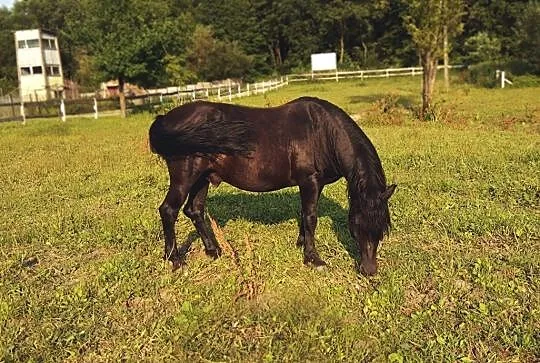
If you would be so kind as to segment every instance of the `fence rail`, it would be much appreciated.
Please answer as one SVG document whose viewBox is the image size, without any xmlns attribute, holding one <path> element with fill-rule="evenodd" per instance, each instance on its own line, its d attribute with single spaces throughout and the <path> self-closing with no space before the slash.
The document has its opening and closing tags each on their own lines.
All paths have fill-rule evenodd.
<svg viewBox="0 0 540 363">
<path fill-rule="evenodd" d="M 126 97 L 127 108 L 133 112 L 156 109 L 159 105 L 173 102 L 181 104 L 197 100 L 230 101 L 237 98 L 260 94 L 283 87 L 288 84 L 286 76 L 277 79 L 249 84 L 242 84 L 232 81 L 224 84 L 214 85 L 209 84 L 205 87 L 188 86 L 182 87 L 171 87 L 146 90 L 145 94 Z M 27 118 L 46 117 L 61 117 L 68 115 L 87 115 L 97 117 L 98 113 L 119 111 L 119 98 L 97 98 L 89 96 L 81 98 L 68 100 L 55 99 L 46 101 L 21 103 L 19 98 L 10 97 L 5 100 L 0 100 L 0 121 L 23 120 Z"/>
<path fill-rule="evenodd" d="M 280 77 L 282 78 L 250 84 L 243 84 L 235 82 L 230 82 L 229 84 L 211 85 L 207 87 L 171 87 L 147 90 L 147 95 L 141 96 L 137 96 L 144 98 L 148 95 L 160 97 L 160 101 L 164 99 L 176 99 L 182 102 L 188 102 L 194 100 L 199 100 L 204 99 L 216 101 L 223 101 L 228 100 L 230 101 L 234 98 L 244 97 L 263 93 L 280 88 L 288 84 L 287 77 Z"/>
<path fill-rule="evenodd" d="M 334 80 L 339 81 L 339 79 L 351 79 L 358 78 L 362 79 L 371 78 L 388 78 L 398 76 L 415 76 L 422 75 L 423 71 L 422 67 L 408 67 L 404 68 L 391 68 L 367 70 L 345 71 L 330 71 L 295 74 L 289 74 L 288 76 L 289 82 L 296 82 L 316 80 Z M 464 67 L 461 65 L 448 66 L 452 69 L 458 69 Z M 437 69 L 442 69 L 445 67 L 441 65 Z"/>
<path fill-rule="evenodd" d="M 322 80 L 358 79 L 404 76 L 420 76 L 423 72 L 421 67 L 408 67 L 406 68 L 393 68 L 366 70 L 348 71 L 318 72 L 294 74 L 272 80 L 249 84 L 244 84 L 232 81 L 224 82 L 217 84 L 190 85 L 182 87 L 170 87 L 146 90 L 145 94 L 126 97 L 127 107 L 133 112 L 140 110 L 152 110 L 168 102 L 184 103 L 197 100 L 228 101 L 237 98 L 260 94 L 283 87 L 291 82 L 313 81 Z M 0 98 L 0 121 L 18 120 L 35 117 L 59 117 L 65 119 L 65 115 L 76 115 L 87 114 L 96 117 L 103 111 L 116 112 L 120 109 L 118 97 L 108 98 L 94 98 L 91 93 L 86 97 L 70 100 L 63 100 L 57 99 L 39 102 L 25 102 L 21 104 L 20 98 L 11 93 Z M 460 65 L 449 66 L 454 69 L 464 67 Z M 437 68 L 442 69 L 444 65 Z"/>
</svg>

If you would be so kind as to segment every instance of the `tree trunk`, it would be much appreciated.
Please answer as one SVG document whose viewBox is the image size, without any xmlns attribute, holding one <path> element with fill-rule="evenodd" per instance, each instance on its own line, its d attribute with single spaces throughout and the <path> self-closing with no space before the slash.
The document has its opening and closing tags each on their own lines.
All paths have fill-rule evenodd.
<svg viewBox="0 0 540 363">
<path fill-rule="evenodd" d="M 268 49 L 271 57 L 274 68 L 275 69 L 277 70 L 276 55 L 275 57 L 274 49 L 273 45 L 269 43 L 268 45 Z"/>
<path fill-rule="evenodd" d="M 444 72 L 444 79 L 445 91 L 448 92 L 449 90 L 449 59 L 448 38 L 448 29 L 447 25 L 443 25 L 443 40 Z"/>
<path fill-rule="evenodd" d="M 282 58 L 281 53 L 280 44 L 278 40 L 270 42 L 268 45 L 268 48 L 270 52 L 272 58 L 273 66 L 274 64 L 274 69 L 279 72 L 281 70 L 282 62 Z"/>
<path fill-rule="evenodd" d="M 344 60 L 344 50 L 345 46 L 344 37 L 344 26 L 343 21 L 341 21 L 340 28 L 340 50 L 339 63 L 342 64 Z"/>
<path fill-rule="evenodd" d="M 365 41 L 361 41 L 361 44 L 363 48 L 363 66 L 365 67 L 369 66 L 367 64 L 367 56 L 368 50 L 367 45 L 363 42 Z"/>
<path fill-rule="evenodd" d="M 437 67 L 437 58 L 429 51 L 421 55 L 421 59 L 423 71 L 422 94 L 422 107 L 420 115 L 421 119 L 425 120 L 428 113 L 431 109 L 432 103 L 432 97 L 435 83 Z"/>
<path fill-rule="evenodd" d="M 124 118 L 126 117 L 126 101 L 124 91 L 124 79 L 121 77 L 118 78 L 118 83 L 119 87 L 118 89 L 119 95 L 120 109 L 121 113 L 121 117 Z"/>
<path fill-rule="evenodd" d="M 281 68 L 282 64 L 282 58 L 280 46 L 279 42 L 277 42 L 274 46 L 274 50 L 276 62 L 278 69 Z"/>
</svg>

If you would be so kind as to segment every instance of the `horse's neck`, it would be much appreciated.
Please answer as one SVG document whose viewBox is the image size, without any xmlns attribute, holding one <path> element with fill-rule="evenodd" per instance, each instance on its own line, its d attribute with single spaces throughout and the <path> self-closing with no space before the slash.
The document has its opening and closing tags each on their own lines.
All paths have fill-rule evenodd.
<svg viewBox="0 0 540 363">
<path fill-rule="evenodd" d="M 349 194 L 352 199 L 366 199 L 384 190 L 385 186 L 385 179 L 383 171 L 377 156 L 371 154 L 370 150 L 364 150 L 356 150 L 355 161 L 350 171 L 346 177 L 349 185 Z"/>
</svg>

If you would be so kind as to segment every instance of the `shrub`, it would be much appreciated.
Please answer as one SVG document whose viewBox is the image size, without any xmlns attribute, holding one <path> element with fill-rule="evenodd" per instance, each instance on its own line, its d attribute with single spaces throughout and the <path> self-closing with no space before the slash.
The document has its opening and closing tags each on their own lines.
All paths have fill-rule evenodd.
<svg viewBox="0 0 540 363">
<path fill-rule="evenodd" d="M 469 65 L 468 71 L 465 77 L 465 80 L 470 83 L 485 87 L 492 88 L 496 87 L 498 85 L 498 81 L 496 77 L 496 71 L 501 68 L 498 62 L 484 62 L 470 66 Z"/>
</svg>

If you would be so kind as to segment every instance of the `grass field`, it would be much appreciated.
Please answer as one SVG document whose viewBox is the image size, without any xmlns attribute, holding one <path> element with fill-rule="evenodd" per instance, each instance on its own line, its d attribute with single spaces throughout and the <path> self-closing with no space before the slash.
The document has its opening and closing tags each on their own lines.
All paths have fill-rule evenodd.
<svg viewBox="0 0 540 363">
<path fill-rule="evenodd" d="M 331 265 L 322 273 L 302 265 L 302 253 L 295 246 L 298 231 L 299 199 L 296 188 L 265 194 L 244 193 L 224 184 L 209 192 L 208 213 L 217 221 L 227 241 L 224 256 L 214 262 L 205 256 L 200 239 L 196 239 L 185 269 L 171 274 L 170 265 L 162 260 L 163 238 L 157 209 L 166 192 L 168 177 L 163 163 L 148 151 L 146 136 L 152 115 L 139 115 L 124 119 L 31 120 L 26 124 L 0 123 L 0 361 L 142 361 L 174 360 L 194 362 L 221 361 L 237 362 L 332 361 L 534 362 L 540 358 L 540 148 L 538 88 L 485 90 L 459 85 L 448 94 L 439 94 L 437 122 L 414 122 L 414 110 L 419 92 L 418 78 L 296 85 L 239 103 L 275 105 L 303 94 L 328 98 L 356 116 L 379 151 L 389 182 L 396 181 L 399 187 L 390 204 L 394 231 L 380 246 L 379 274 L 369 279 L 357 274 L 354 268 L 355 249 L 348 234 L 346 187 L 343 179 L 325 188 L 319 207 L 320 220 L 316 234 L 319 253 Z M 178 239 L 194 238 L 194 229 L 184 215 L 177 222 Z"/>
</svg>

